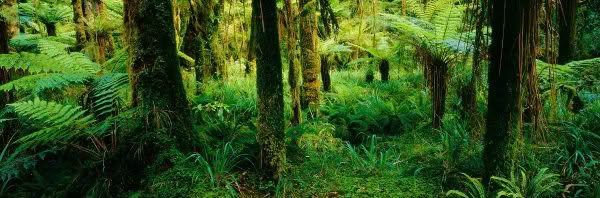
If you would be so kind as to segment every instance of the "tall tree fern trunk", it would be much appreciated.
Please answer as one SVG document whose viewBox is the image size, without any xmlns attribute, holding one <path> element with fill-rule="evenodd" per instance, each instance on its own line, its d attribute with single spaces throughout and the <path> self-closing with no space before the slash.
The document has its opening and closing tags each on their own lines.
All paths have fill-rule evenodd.
<svg viewBox="0 0 600 198">
<path fill-rule="evenodd" d="M 320 92 L 321 84 L 320 76 L 321 64 L 318 46 L 319 42 L 317 31 L 317 24 L 314 4 L 309 4 L 310 0 L 300 0 L 299 10 L 305 14 L 301 15 L 299 22 L 300 22 L 300 42 L 302 62 L 303 90 L 303 107 L 309 107 L 309 112 L 308 116 L 311 118 L 315 118 L 318 116 L 321 94 Z"/>
<path fill-rule="evenodd" d="M 97 42 L 98 48 L 96 56 L 96 62 L 102 64 L 108 59 L 110 55 L 114 53 L 114 46 L 112 37 L 111 32 L 106 31 L 97 32 L 94 36 Z M 98 19 L 105 20 L 107 19 L 106 15 L 108 14 L 106 8 L 106 6 L 102 0 L 94 0 L 93 8 L 94 12 L 94 16 Z"/>
<path fill-rule="evenodd" d="M 47 36 L 57 36 L 56 28 L 56 24 L 54 23 L 48 23 L 50 24 L 46 24 Z"/>
<path fill-rule="evenodd" d="M 87 41 L 87 39 L 85 27 L 83 7 L 83 1 L 81 0 L 72 0 L 73 14 L 73 20 L 75 24 L 75 28 L 76 38 L 77 42 L 75 47 L 75 51 L 78 51 L 82 49 Z"/>
<path fill-rule="evenodd" d="M 175 40 L 175 32 L 173 28 L 172 1 L 156 0 L 126 0 L 124 4 L 124 10 L 125 38 L 129 55 L 129 64 L 128 68 L 132 92 L 132 104 L 137 110 L 135 117 L 138 126 L 135 131 L 137 135 L 136 141 L 148 143 L 144 146 L 144 152 L 149 152 L 150 162 L 160 152 L 173 147 L 185 151 L 191 151 L 197 138 L 192 130 L 191 114 L 185 92 L 178 62 L 177 50 Z"/>
<path fill-rule="evenodd" d="M 471 78 L 469 84 L 464 89 L 462 96 L 463 107 L 464 107 L 467 114 L 467 118 L 471 127 L 471 132 L 478 134 L 481 129 L 482 123 L 480 122 L 482 117 L 480 113 L 477 108 L 477 96 L 479 92 L 479 86 L 482 82 L 482 68 L 481 64 L 482 60 L 483 36 L 483 26 L 486 19 L 487 0 L 478 0 L 480 1 L 475 1 L 474 18 L 476 22 L 475 27 L 476 34 L 475 35 L 474 48 L 472 62 L 472 67 Z"/>
<path fill-rule="evenodd" d="M 557 7 L 558 8 L 559 34 L 559 49 L 558 64 L 565 64 L 575 59 L 575 49 L 576 45 L 575 41 L 576 31 L 576 21 L 578 0 L 561 0 Z"/>
<path fill-rule="evenodd" d="M 253 24 L 252 31 L 255 32 L 257 48 L 256 54 L 257 58 L 257 82 L 258 104 L 259 115 L 258 116 L 258 140 L 260 147 L 260 158 L 259 166 L 263 172 L 266 178 L 277 179 L 280 177 L 284 170 L 286 159 L 284 135 L 284 110 L 282 68 L 278 32 L 277 10 L 275 0 L 252 0 L 253 16 Z"/>
<path fill-rule="evenodd" d="M 485 136 L 484 162 L 486 171 L 484 177 L 484 182 L 488 183 L 491 176 L 508 177 L 515 168 L 518 162 L 518 153 L 519 149 L 518 140 L 521 135 L 521 116 L 520 112 L 523 72 L 529 61 L 535 60 L 531 53 L 524 53 L 534 47 L 529 41 L 534 38 L 534 34 L 537 24 L 531 24 L 532 18 L 537 16 L 539 2 L 535 0 L 511 1 L 505 0 L 492 1 L 492 44 L 490 48 L 491 60 L 488 77 L 489 90 L 487 120 L 487 132 Z"/>
<path fill-rule="evenodd" d="M 291 107 L 292 113 L 291 117 L 291 121 L 292 125 L 298 125 L 302 120 L 302 116 L 300 96 L 300 86 L 299 88 L 301 70 L 300 68 L 300 64 L 297 58 L 297 43 L 295 19 L 295 13 L 292 7 L 291 0 L 285 0 L 285 4 L 287 28 L 287 48 L 289 64 L 288 65 L 288 82 L 290 87 L 291 99 L 292 100 Z"/>
</svg>

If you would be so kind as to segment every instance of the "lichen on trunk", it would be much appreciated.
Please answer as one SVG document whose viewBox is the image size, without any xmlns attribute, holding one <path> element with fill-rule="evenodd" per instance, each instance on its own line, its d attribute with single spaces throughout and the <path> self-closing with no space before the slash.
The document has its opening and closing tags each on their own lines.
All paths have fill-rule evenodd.
<svg viewBox="0 0 600 198">
<path fill-rule="evenodd" d="M 256 53 L 257 59 L 257 75 L 258 115 L 258 129 L 257 138 L 260 148 L 259 165 L 265 177 L 269 179 L 278 179 L 285 170 L 286 154 L 285 148 L 283 82 L 282 67 L 279 42 L 277 10 L 275 0 L 252 0 L 253 14 L 253 24 L 252 30 L 255 34 L 256 38 L 257 49 Z"/>
<path fill-rule="evenodd" d="M 127 0 L 124 5 L 124 15 L 125 32 L 124 36 L 129 54 L 129 71 L 132 94 L 132 105 L 139 110 L 135 117 L 140 126 L 134 132 L 139 133 L 154 133 L 154 136 L 142 135 L 138 137 L 155 138 L 148 140 L 137 140 L 149 142 L 150 152 L 157 152 L 173 146 L 183 151 L 189 151 L 194 147 L 194 143 L 197 139 L 191 127 L 191 113 L 188 104 L 179 67 L 175 37 L 173 28 L 172 1 L 154 0 Z M 159 137 L 167 137 L 158 141 Z M 172 144 L 164 144 L 166 140 Z"/>
<path fill-rule="evenodd" d="M 285 0 L 285 5 L 284 5 L 286 12 L 286 19 L 287 40 L 288 64 L 288 81 L 290 88 L 291 98 L 292 102 L 291 105 L 292 113 L 290 118 L 292 125 L 296 125 L 302 122 L 302 117 L 300 95 L 300 89 L 299 85 L 300 81 L 300 72 L 301 74 L 300 64 L 297 58 L 297 41 L 295 23 L 295 13 L 292 7 L 291 0 Z"/>
<path fill-rule="evenodd" d="M 314 4 L 309 4 L 310 0 L 300 0 L 299 9 L 306 14 L 301 15 L 299 22 L 300 22 L 300 42 L 302 62 L 303 92 L 303 104 L 308 104 L 305 106 L 309 109 L 308 118 L 314 118 L 318 117 L 321 95 L 320 90 L 321 86 L 320 71 L 321 64 L 318 46 L 319 42 L 317 31 L 317 24 Z"/>
</svg>

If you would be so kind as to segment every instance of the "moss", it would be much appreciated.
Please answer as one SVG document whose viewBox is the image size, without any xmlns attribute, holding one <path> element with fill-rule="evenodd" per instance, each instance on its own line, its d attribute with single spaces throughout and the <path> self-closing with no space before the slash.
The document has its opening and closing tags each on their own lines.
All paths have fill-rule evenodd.
<svg viewBox="0 0 600 198">
<path fill-rule="evenodd" d="M 257 138 L 260 148 L 259 166 L 267 178 L 272 178 L 277 179 L 285 170 L 286 155 L 284 137 L 284 110 L 282 65 L 280 52 L 277 10 L 275 0 L 258 0 L 252 2 L 253 10 L 253 24 L 252 31 L 255 32 L 257 49 L 270 49 L 268 50 L 257 50 L 257 84 L 258 106 L 258 121 L 257 125 L 258 131 Z"/>
<path fill-rule="evenodd" d="M 300 44 L 302 61 L 303 91 L 303 99 L 307 105 L 302 107 L 309 109 L 310 113 L 308 114 L 309 118 L 316 118 L 318 115 L 321 97 L 320 88 L 321 90 L 321 81 L 320 77 L 321 69 L 321 62 L 319 53 L 319 41 L 317 31 L 317 24 L 315 10 L 314 6 L 304 7 L 311 1 L 307 0 L 301 0 L 299 6 L 303 8 L 306 14 L 301 15 L 299 22 L 300 22 Z"/>
</svg>

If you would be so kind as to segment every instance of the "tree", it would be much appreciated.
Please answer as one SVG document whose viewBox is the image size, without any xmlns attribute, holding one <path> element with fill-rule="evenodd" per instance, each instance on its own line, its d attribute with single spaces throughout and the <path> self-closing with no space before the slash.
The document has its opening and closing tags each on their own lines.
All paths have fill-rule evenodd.
<svg viewBox="0 0 600 198">
<path fill-rule="evenodd" d="M 173 24 L 172 1 L 156 0 L 126 0 L 124 4 L 124 10 L 125 38 L 129 55 L 129 63 L 128 67 L 132 92 L 132 106 L 137 109 L 136 118 L 139 125 L 135 131 L 139 133 L 150 133 L 138 135 L 146 139 L 136 141 L 149 142 L 153 143 L 146 150 L 150 149 L 150 153 L 155 153 L 172 146 L 184 151 L 190 151 L 196 138 L 191 126 L 191 113 L 186 96 L 179 67 Z"/>
<path fill-rule="evenodd" d="M 489 182 L 490 177 L 495 176 L 508 177 L 514 169 L 518 159 L 518 139 L 520 135 L 520 116 L 521 86 L 523 79 L 523 69 L 530 64 L 535 64 L 535 47 L 538 11 L 539 4 L 537 0 L 512 1 L 507 0 L 492 1 L 491 17 L 492 37 L 492 44 L 490 48 L 491 62 L 488 74 L 489 95 L 488 99 L 487 130 L 485 137 L 484 161 L 486 172 L 484 178 L 485 183 Z"/>
<path fill-rule="evenodd" d="M 79 50 L 83 48 L 87 39 L 85 27 L 84 16 L 83 5 L 83 1 L 81 0 L 72 0 L 73 14 L 73 20 L 75 24 L 75 30 L 77 43 L 76 45 L 76 49 Z"/>
<path fill-rule="evenodd" d="M 83 12 L 86 16 L 88 23 L 88 30 L 89 40 L 94 41 L 97 45 L 97 49 L 95 53 L 95 58 L 96 62 L 103 64 L 108 57 L 108 56 L 114 52 L 113 40 L 112 35 L 112 31 L 117 29 L 118 27 L 116 24 L 111 22 L 107 12 L 106 6 L 102 0 L 83 0 L 90 3 L 86 7 L 87 12 Z"/>
<path fill-rule="evenodd" d="M 219 36 L 218 32 L 219 28 L 220 18 L 224 8 L 224 0 L 218 0 L 190 0 L 190 19 L 185 37 L 184 38 L 184 53 L 195 56 L 196 63 L 195 67 L 197 84 L 212 78 L 225 78 L 227 74 L 223 69 L 224 67 L 224 56 L 219 45 Z"/>
<path fill-rule="evenodd" d="M 279 42 L 277 9 L 275 0 L 252 0 L 253 16 L 252 30 L 255 35 L 257 49 L 271 49 L 269 50 L 256 50 L 257 62 L 257 82 L 258 104 L 259 115 L 258 116 L 258 140 L 260 147 L 260 166 L 266 178 L 276 179 L 280 177 L 284 170 L 286 160 L 286 156 L 284 136 L 284 109 L 283 92 L 282 67 Z"/>
<path fill-rule="evenodd" d="M 289 63 L 288 64 L 288 82 L 290 86 L 291 100 L 292 98 L 291 109 L 292 109 L 291 122 L 294 126 L 295 125 L 299 124 L 302 120 L 300 96 L 300 89 L 299 85 L 300 79 L 300 65 L 298 60 L 296 51 L 297 47 L 297 41 L 295 25 L 295 15 L 292 7 L 291 0 L 285 0 L 286 19 L 287 29 L 287 46 Z"/>
<path fill-rule="evenodd" d="M 559 5 L 557 6 L 558 10 L 559 32 L 559 49 L 558 64 L 565 64 L 569 62 L 574 60 L 575 56 L 575 50 L 576 42 L 575 44 L 576 28 L 576 20 L 577 12 L 578 0 L 561 0 Z"/>
<path fill-rule="evenodd" d="M 321 93 L 320 92 L 321 83 L 320 76 L 321 68 L 321 63 L 318 46 L 319 42 L 317 31 L 317 22 L 316 20 L 314 4 L 309 4 L 310 0 L 300 0 L 299 10 L 301 11 L 300 18 L 300 42 L 302 62 L 303 92 L 303 107 L 308 107 L 310 111 L 309 116 L 313 118 L 317 117 L 319 109 Z"/>
</svg>

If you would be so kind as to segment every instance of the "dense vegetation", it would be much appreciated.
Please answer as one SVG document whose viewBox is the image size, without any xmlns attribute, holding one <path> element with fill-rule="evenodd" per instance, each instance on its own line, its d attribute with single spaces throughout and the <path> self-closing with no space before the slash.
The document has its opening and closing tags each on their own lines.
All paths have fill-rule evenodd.
<svg viewBox="0 0 600 198">
<path fill-rule="evenodd" d="M 600 197 L 600 0 L 262 0 L 0 0 L 0 197 L 468 197 Z"/>
</svg>

